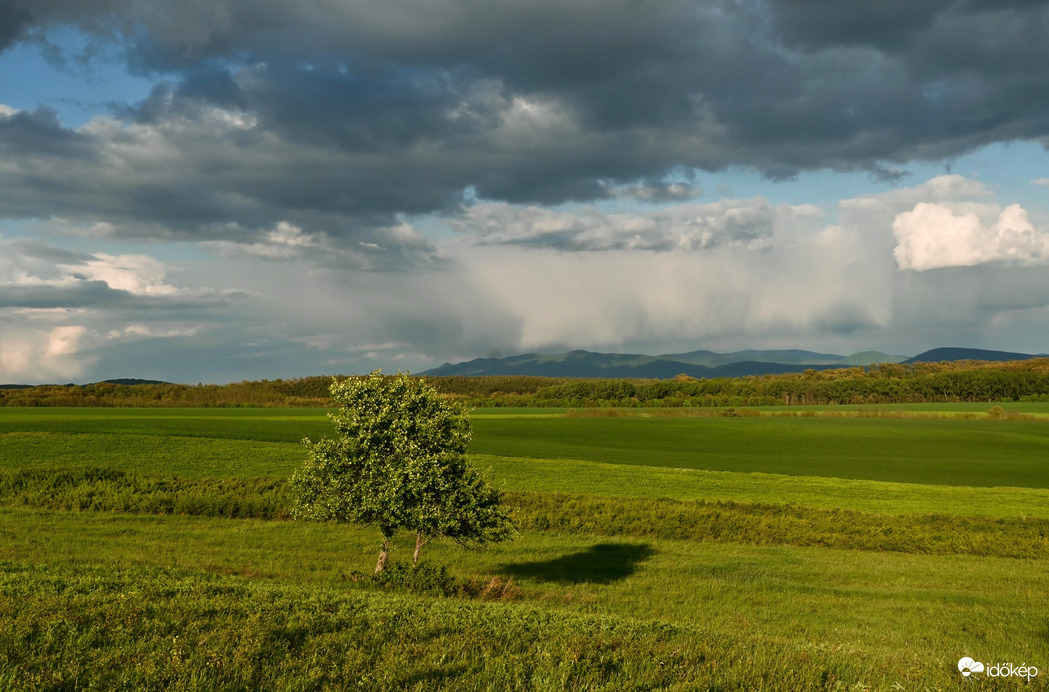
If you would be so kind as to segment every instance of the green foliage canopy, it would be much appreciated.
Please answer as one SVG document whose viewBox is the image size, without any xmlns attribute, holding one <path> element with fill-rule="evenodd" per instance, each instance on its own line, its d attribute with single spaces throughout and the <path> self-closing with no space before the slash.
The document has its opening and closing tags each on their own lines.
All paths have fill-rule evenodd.
<svg viewBox="0 0 1049 692">
<path fill-rule="evenodd" d="M 384 569 L 391 539 L 400 528 L 416 532 L 415 562 L 422 547 L 433 538 L 450 537 L 468 546 L 511 538 L 514 532 L 507 510 L 500 505 L 500 493 L 485 482 L 479 471 L 467 462 L 465 452 L 472 432 L 465 407 L 440 396 L 426 381 L 403 374 L 385 377 L 377 370 L 367 377 L 332 381 L 329 394 L 340 409 L 330 415 L 338 435 L 315 442 L 305 439 L 308 450 L 306 462 L 290 479 L 296 496 L 295 517 L 304 519 L 377 525 L 383 537 L 376 573 Z"/>
</svg>

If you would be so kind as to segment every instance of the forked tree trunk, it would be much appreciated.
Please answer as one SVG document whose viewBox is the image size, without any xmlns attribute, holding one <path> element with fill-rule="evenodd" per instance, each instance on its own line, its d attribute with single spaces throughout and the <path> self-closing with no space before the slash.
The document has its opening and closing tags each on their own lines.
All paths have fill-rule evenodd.
<svg viewBox="0 0 1049 692">
<path fill-rule="evenodd" d="M 377 564 L 375 570 L 375 574 L 381 573 L 385 568 L 389 553 L 391 537 L 384 535 L 380 550 Z"/>
<path fill-rule="evenodd" d="M 413 564 L 418 564 L 418 562 L 422 547 L 426 545 L 429 542 L 430 538 L 423 539 L 423 535 L 420 530 L 417 534 L 416 544 L 415 549 L 413 555 Z"/>
</svg>

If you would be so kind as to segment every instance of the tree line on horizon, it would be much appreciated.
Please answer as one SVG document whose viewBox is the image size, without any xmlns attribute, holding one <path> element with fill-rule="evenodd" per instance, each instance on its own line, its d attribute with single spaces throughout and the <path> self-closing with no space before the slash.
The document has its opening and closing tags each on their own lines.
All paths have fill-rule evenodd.
<svg viewBox="0 0 1049 692">
<path fill-rule="evenodd" d="M 1004 401 L 1025 400 L 1049 400 L 1049 357 L 1007 362 L 957 361 L 934 363 L 893 364 L 746 377 L 699 379 L 683 375 L 670 379 L 605 379 L 517 376 L 465 376 L 425 377 L 440 393 L 474 407 L 706 407 Z M 0 407 L 332 407 L 329 391 L 332 376 L 313 376 L 304 378 L 249 381 L 226 384 L 127 384 L 104 382 L 82 385 L 44 385 L 13 389 L 0 389 Z"/>
</svg>

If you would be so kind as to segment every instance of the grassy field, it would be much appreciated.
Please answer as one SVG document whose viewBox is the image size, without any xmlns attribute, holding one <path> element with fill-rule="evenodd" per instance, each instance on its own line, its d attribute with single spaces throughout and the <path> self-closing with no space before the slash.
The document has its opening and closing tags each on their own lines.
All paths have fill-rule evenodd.
<svg viewBox="0 0 1049 692">
<path fill-rule="evenodd" d="M 495 600 L 388 591 L 354 579 L 374 564 L 378 535 L 369 529 L 298 522 L 46 508 L 77 491 L 48 489 L 27 506 L 28 470 L 107 468 L 153 483 L 149 492 L 269 492 L 303 460 L 300 439 L 330 432 L 322 411 L 241 409 L 174 410 L 0 409 L 0 481 L 22 478 L 0 498 L 0 612 L 7 613 L 0 641 L 0 689 L 538 689 L 957 689 L 963 684 L 955 665 L 960 657 L 1037 666 L 1044 672 L 1022 686 L 1041 689 L 1049 675 L 1049 422 L 976 418 L 874 417 L 609 418 L 565 417 L 564 411 L 478 410 L 472 456 L 519 503 L 529 527 L 518 540 L 475 553 L 436 543 L 426 558 L 458 579 L 514 585 Z M 983 677 L 979 689 L 1014 689 L 1020 679 Z M 97 485 L 79 495 L 101 504 L 116 501 Z M 393 553 L 405 560 L 411 549 L 404 535 Z M 1039 415 L 1049 406 L 1027 404 L 1024 413 Z"/>
<path fill-rule="evenodd" d="M 471 453 L 499 457 L 577 460 L 626 465 L 959 486 L 1049 488 L 1049 428 L 1041 420 L 1014 420 L 868 417 L 610 418 L 565 417 L 543 410 L 502 410 L 492 415 L 488 410 L 474 414 Z M 9 451 L 0 463 L 49 464 L 57 454 L 73 463 L 101 463 L 127 469 L 158 469 L 178 474 L 225 475 L 289 474 L 302 457 L 297 443 L 305 436 L 315 440 L 332 431 L 323 411 L 312 409 L 0 409 L 0 432 Z M 1049 404 L 1014 404 L 1029 410 L 1049 411 Z"/>
<path fill-rule="evenodd" d="M 576 459 L 609 463 L 740 472 L 754 472 L 941 485 L 1049 488 L 1049 429 L 1044 422 L 972 420 L 848 418 L 753 418 L 497 418 L 477 420 L 471 452 L 500 456 Z"/>
<path fill-rule="evenodd" d="M 1006 559 L 949 558 L 806 548 L 764 547 L 670 541 L 657 544 L 540 533 L 478 553 L 467 553 L 452 545 L 438 545 L 432 559 L 455 566 L 457 572 L 512 577 L 524 595 L 510 604 L 465 605 L 487 612 L 486 621 L 535 613 L 534 633 L 557 642 L 571 623 L 586 622 L 611 630 L 623 624 L 651 629 L 652 642 L 632 642 L 642 651 L 659 646 L 666 635 L 680 648 L 703 647 L 720 659 L 688 662 L 700 669 L 683 674 L 680 681 L 730 679 L 753 684 L 759 671 L 717 670 L 740 664 L 731 657 L 747 651 L 747 662 L 768 667 L 761 675 L 776 672 L 784 654 L 802 669 L 807 661 L 883 690 L 896 682 L 951 681 L 951 659 L 976 650 L 988 658 L 1034 662 L 1045 647 L 1045 613 L 1040 609 L 1049 581 L 1043 562 Z M 375 537 L 365 530 L 339 526 L 179 517 L 166 518 L 102 514 L 7 510 L 0 512 L 0 533 L 20 538 L 0 551 L 0 557 L 14 575 L 13 561 L 34 565 L 44 574 L 117 574 L 124 596 L 151 591 L 149 584 L 159 574 L 173 582 L 166 589 L 182 588 L 173 575 L 207 575 L 234 579 L 216 582 L 229 592 L 245 588 L 235 582 L 303 592 L 302 598 L 336 598 L 355 591 L 345 575 L 373 563 Z M 402 596 L 398 600 L 424 612 L 437 607 L 432 599 Z M 486 641 L 483 646 L 501 656 L 522 643 Z M 561 659 L 567 654 L 549 645 L 533 645 L 535 653 Z M 610 677 L 607 682 L 631 686 L 626 678 Z M 77 597 L 89 603 L 91 594 L 80 592 Z M 8 602 L 14 613 L 24 606 Z M 582 650 L 596 643 L 579 641 Z"/>
</svg>

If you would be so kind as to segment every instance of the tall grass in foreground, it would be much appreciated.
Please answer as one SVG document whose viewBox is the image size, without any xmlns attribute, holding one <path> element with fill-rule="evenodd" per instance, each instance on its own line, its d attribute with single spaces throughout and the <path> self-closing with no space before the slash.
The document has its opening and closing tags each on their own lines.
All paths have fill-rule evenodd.
<svg viewBox="0 0 1049 692">
<path fill-rule="evenodd" d="M 548 533 L 526 535 L 518 541 L 473 554 L 448 543 L 435 546 L 432 557 L 459 577 L 501 575 L 521 584 L 520 600 L 491 602 L 418 596 L 365 589 L 347 577 L 374 562 L 374 534 L 354 527 L 296 523 L 0 509 L 0 602 L 6 629 L 0 632 L 0 689 L 128 689 L 343 689 L 360 684 L 369 689 L 893 689 L 953 689 L 959 678 L 953 664 L 965 653 L 992 660 L 1041 665 L 1048 618 L 1040 606 L 1049 583 L 1044 561 L 663 541 L 613 540 Z M 410 555 L 409 537 L 394 551 Z M 1014 684 L 986 685 L 979 689 L 1013 689 Z"/>
<path fill-rule="evenodd" d="M 213 577 L 164 570 L 78 571 L 7 564 L 0 566 L 0 605 L 8 615 L 0 635 L 0 686 L 7 690 L 273 689 L 290 690 L 348 689 L 393 690 L 470 689 L 491 690 L 796 689 L 844 689 L 879 677 L 878 666 L 861 654 L 816 649 L 800 652 L 788 645 L 715 635 L 705 629 L 565 613 L 523 605 L 483 605 L 453 600 L 391 595 Z M 925 671 L 946 682 L 950 675 L 941 664 Z"/>
</svg>

